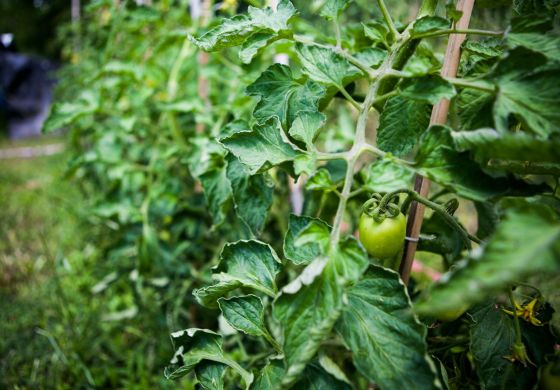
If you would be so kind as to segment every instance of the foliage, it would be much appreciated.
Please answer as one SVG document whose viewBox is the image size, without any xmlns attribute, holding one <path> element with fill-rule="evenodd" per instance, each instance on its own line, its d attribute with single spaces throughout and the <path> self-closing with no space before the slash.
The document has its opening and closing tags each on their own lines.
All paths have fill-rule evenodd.
<svg viewBox="0 0 560 390">
<path fill-rule="evenodd" d="M 104 287 L 107 293 L 117 286 L 136 292 L 127 307 L 138 321 L 167 323 L 176 350 L 165 373 L 168 378 L 195 378 L 203 389 L 234 388 L 269 389 L 310 386 L 323 389 L 366 388 L 373 382 L 383 388 L 525 388 L 536 381 L 538 368 L 546 362 L 557 339 L 551 329 L 551 309 L 539 290 L 522 282 L 538 272 L 558 273 L 560 255 L 558 185 L 559 159 L 550 149 L 558 140 L 560 76 L 551 4 L 538 1 L 514 1 L 510 27 L 504 32 L 471 30 L 462 59 L 460 79 L 439 76 L 441 58 L 431 38 L 450 35 L 457 12 L 436 16 L 437 1 L 424 0 L 416 19 L 407 24 L 395 23 L 381 0 L 382 19 L 364 20 L 358 29 L 344 23 L 344 15 L 362 2 L 326 0 L 322 13 L 335 32 L 326 34 L 303 19 L 289 0 L 280 0 L 277 9 L 250 6 L 246 14 L 214 20 L 210 26 L 189 25 L 184 12 L 161 5 L 146 8 L 100 0 L 91 6 L 99 23 L 89 35 L 77 66 L 67 71 L 81 76 L 79 85 L 67 85 L 65 93 L 72 98 L 55 106 L 46 129 L 69 125 L 77 152 L 71 171 L 93 202 L 90 215 L 113 231 L 102 239 L 108 273 Z M 397 272 L 382 267 L 352 235 L 369 192 L 380 192 L 377 206 L 382 210 L 405 194 L 404 211 L 412 199 L 434 209 L 421 238 L 420 248 L 441 256 L 445 273 L 439 281 L 421 289 L 406 288 Z M 443 98 L 452 100 L 454 116 L 448 125 L 428 126 L 429 107 Z M 458 198 L 476 204 L 478 232 L 468 232 L 454 214 Z M 428 200 L 410 190 L 412 174 L 421 174 L 433 180 L 441 191 Z M 447 324 L 437 320 L 458 307 L 467 312 Z M 274 54 L 287 54 L 291 65 L 274 64 Z M 289 202 L 303 195 L 302 216 Z M 523 318 L 505 313 L 519 307 L 528 314 Z M 378 113 L 377 133 L 370 110 Z M 540 45 L 524 34 L 532 34 L 545 43 Z"/>
</svg>

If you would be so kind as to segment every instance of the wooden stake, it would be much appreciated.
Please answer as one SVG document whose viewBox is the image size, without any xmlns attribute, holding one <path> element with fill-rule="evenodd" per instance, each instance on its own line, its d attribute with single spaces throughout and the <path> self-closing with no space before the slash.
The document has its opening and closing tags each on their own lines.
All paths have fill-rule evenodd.
<svg viewBox="0 0 560 390">
<path fill-rule="evenodd" d="M 403 256 L 400 267 L 400 271 L 401 277 L 406 285 L 408 283 L 416 251 L 425 210 L 425 206 L 413 201 L 410 210 L 407 225 L 407 239 Z M 450 34 L 442 68 L 441 75 L 445 77 L 456 77 L 460 58 L 460 48 L 465 38 L 465 34 Z M 459 0 L 457 4 L 457 10 L 462 11 L 462 15 L 455 25 L 455 29 L 464 29 L 468 28 L 474 4 L 474 0 Z M 434 105 L 429 125 L 446 124 L 450 101 L 445 99 Z M 424 197 L 428 195 L 430 187 L 430 181 L 422 176 L 417 174 L 415 181 L 414 190 Z"/>
</svg>

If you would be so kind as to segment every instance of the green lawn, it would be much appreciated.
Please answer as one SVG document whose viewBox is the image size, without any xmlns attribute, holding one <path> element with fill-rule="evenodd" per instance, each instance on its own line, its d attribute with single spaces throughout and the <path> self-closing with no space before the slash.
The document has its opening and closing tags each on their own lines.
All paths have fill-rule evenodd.
<svg viewBox="0 0 560 390">
<path fill-rule="evenodd" d="M 0 159 L 0 388 L 11 388 L 15 385 L 25 388 L 41 388 L 49 385 L 45 376 L 65 360 L 57 352 L 52 340 L 45 336 L 50 323 L 60 319 L 60 294 L 57 294 L 56 262 L 62 262 L 82 247 L 84 232 L 77 216 L 81 203 L 80 195 L 70 182 L 62 180 L 67 157 L 65 152 L 52 156 L 22 159 Z M 56 138 L 43 138 L 15 143 L 1 142 L 0 149 L 58 143 L 64 142 Z"/>
</svg>

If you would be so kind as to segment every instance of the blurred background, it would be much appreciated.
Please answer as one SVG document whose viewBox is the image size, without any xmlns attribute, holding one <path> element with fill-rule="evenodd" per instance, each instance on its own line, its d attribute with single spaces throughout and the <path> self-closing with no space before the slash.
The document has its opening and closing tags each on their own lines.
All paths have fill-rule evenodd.
<svg viewBox="0 0 560 390">
<path fill-rule="evenodd" d="M 161 107 L 169 92 L 167 75 L 175 67 L 180 70 L 177 101 L 197 96 L 196 81 L 200 73 L 226 90 L 237 76 L 234 69 L 223 75 L 223 65 L 201 70 L 194 56 L 179 67 L 175 61 L 183 46 L 185 28 L 191 25 L 194 0 L 130 1 L 108 0 L 0 0 L 0 388 L 175 388 L 175 384 L 163 379 L 163 368 L 173 353 L 168 334 L 188 322 L 202 325 L 205 316 L 192 307 L 191 289 L 205 283 L 220 233 L 210 229 L 209 216 L 203 213 L 204 200 L 200 193 L 186 196 L 195 187 L 193 178 L 183 172 L 188 164 L 169 152 L 171 144 L 162 135 L 160 115 L 169 113 Z M 101 97 L 107 106 L 96 107 L 97 119 L 51 123 L 49 135 L 40 135 L 52 103 L 64 100 L 83 108 Z M 507 1 L 480 1 L 471 26 L 498 29 L 505 21 L 504 5 Z M 265 1 L 215 1 L 212 9 L 218 18 L 246 10 L 249 4 L 260 6 Z M 176 119 L 181 128 L 194 128 L 194 123 L 213 123 L 214 118 L 182 108 Z M 402 24 L 414 17 L 418 1 L 387 1 Z M 347 26 L 359 25 L 365 9 L 373 16 L 377 11 L 368 0 L 355 0 L 361 7 L 352 7 L 345 15 Z M 314 19 L 322 1 L 294 1 L 307 19 Z M 239 84 L 234 102 L 241 111 L 253 108 Z M 168 174 L 145 176 L 146 166 Z M 315 26 L 329 35 L 329 26 L 318 21 Z M 255 64 L 254 71 L 267 67 L 270 61 Z M 187 377 L 180 385 L 184 388 L 193 388 Z M 120 39 L 117 49 L 112 44 Z"/>
</svg>

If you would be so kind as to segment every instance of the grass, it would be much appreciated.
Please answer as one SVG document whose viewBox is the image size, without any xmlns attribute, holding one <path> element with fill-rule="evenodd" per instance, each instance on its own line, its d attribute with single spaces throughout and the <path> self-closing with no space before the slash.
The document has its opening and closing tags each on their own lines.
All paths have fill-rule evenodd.
<svg viewBox="0 0 560 390">
<path fill-rule="evenodd" d="M 0 159 L 0 335 L 0 389 L 11 386 L 34 387 L 46 385 L 44 373 L 52 370 L 52 365 L 57 363 L 58 358 L 50 340 L 41 333 L 40 329 L 47 328 L 49 322 L 59 318 L 57 299 L 52 289 L 54 273 L 54 259 L 57 254 L 71 254 L 79 250 L 83 244 L 84 231 L 76 214 L 81 204 L 80 194 L 70 183 L 62 179 L 67 157 L 64 153 L 58 155 L 28 159 Z M 41 138 L 14 143 L 2 142 L 0 148 L 40 145 L 62 140 Z"/>
</svg>

